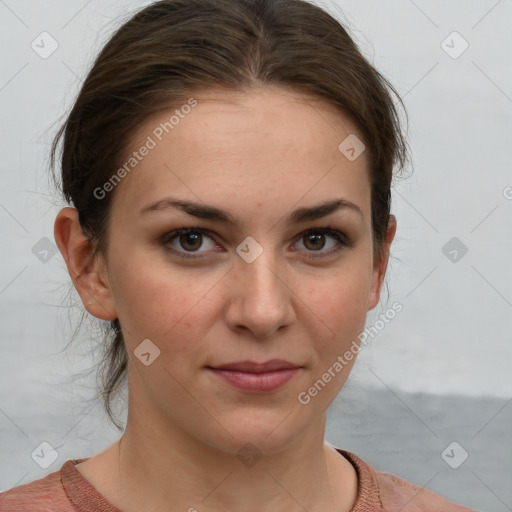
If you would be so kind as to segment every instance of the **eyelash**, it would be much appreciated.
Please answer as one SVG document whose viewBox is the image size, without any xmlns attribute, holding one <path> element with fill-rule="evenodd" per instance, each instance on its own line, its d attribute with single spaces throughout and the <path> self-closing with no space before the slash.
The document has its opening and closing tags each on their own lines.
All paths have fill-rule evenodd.
<svg viewBox="0 0 512 512">
<path fill-rule="evenodd" d="M 334 238 L 339 243 L 336 247 L 326 251 L 306 251 L 311 253 L 318 252 L 322 254 L 318 256 L 305 256 L 309 259 L 315 259 L 324 257 L 341 251 L 345 245 L 345 247 L 354 247 L 354 242 L 341 232 L 329 227 L 323 228 L 313 228 L 302 232 L 298 238 L 298 240 L 304 237 L 315 234 L 328 235 Z M 169 248 L 169 244 L 177 237 L 191 233 L 198 233 L 212 238 L 210 231 L 199 227 L 188 227 L 165 234 L 162 238 L 161 243 L 169 250 L 180 257 L 188 259 L 200 259 L 204 256 L 192 256 L 193 252 L 186 252 L 178 251 L 173 248 Z"/>
</svg>

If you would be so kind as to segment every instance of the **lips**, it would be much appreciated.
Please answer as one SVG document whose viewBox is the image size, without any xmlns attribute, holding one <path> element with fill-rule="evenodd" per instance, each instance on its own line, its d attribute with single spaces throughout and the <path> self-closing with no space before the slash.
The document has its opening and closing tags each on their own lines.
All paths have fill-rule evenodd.
<svg viewBox="0 0 512 512">
<path fill-rule="evenodd" d="M 209 367 L 218 370 L 236 371 L 246 373 L 253 373 L 257 374 L 271 372 L 281 370 L 285 370 L 299 368 L 299 366 L 287 361 L 279 359 L 276 359 L 260 363 L 249 361 L 236 362 L 215 366 Z"/>
<path fill-rule="evenodd" d="M 299 371 L 301 367 L 293 363 L 283 360 L 276 359 L 260 363 L 249 361 L 234 362 L 207 368 L 216 378 L 220 378 L 225 384 L 247 393 L 267 393 L 275 391 L 282 387 L 294 377 Z"/>
</svg>

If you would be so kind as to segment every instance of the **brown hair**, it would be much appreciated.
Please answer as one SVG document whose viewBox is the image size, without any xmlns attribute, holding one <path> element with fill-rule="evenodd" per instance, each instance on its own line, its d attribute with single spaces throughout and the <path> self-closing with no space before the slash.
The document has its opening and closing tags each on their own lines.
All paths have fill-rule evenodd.
<svg viewBox="0 0 512 512">
<path fill-rule="evenodd" d="M 149 115 L 161 109 L 177 105 L 193 91 L 219 87 L 243 90 L 253 85 L 280 85 L 324 99 L 352 119 L 361 131 L 370 159 L 372 230 L 375 258 L 380 258 L 390 214 L 393 167 L 397 162 L 402 170 L 407 158 L 407 145 L 403 137 L 393 95 L 401 103 L 399 96 L 387 81 L 362 55 L 342 24 L 324 10 L 304 0 L 160 0 L 140 10 L 117 30 L 98 55 L 83 84 L 69 116 L 56 135 L 52 145 L 50 163 L 54 176 L 58 145 L 63 138 L 60 159 L 63 196 L 78 210 L 82 230 L 93 244 L 96 253 L 106 249 L 109 212 L 113 192 L 98 200 L 93 192 L 111 178 L 113 171 L 121 165 L 122 157 L 134 132 Z M 111 401 L 126 377 L 127 359 L 121 328 L 116 318 L 106 333 L 105 353 L 101 364 L 103 405 L 112 422 L 121 430 L 112 413 Z"/>
</svg>

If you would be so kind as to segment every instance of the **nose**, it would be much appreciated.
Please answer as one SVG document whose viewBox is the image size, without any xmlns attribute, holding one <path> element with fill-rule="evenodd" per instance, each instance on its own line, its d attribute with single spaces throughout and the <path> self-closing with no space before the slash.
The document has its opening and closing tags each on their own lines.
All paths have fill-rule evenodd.
<svg viewBox="0 0 512 512">
<path fill-rule="evenodd" d="M 264 251 L 251 264 L 243 260 L 237 261 L 237 267 L 230 277 L 228 298 L 229 303 L 226 313 L 226 320 L 230 328 L 237 331 L 249 331 L 253 337 L 261 340 L 271 337 L 274 333 L 292 324 L 296 316 L 294 311 L 295 293 L 287 283 L 286 274 L 282 265 L 278 265 L 275 258 L 270 255 L 270 251 Z"/>
</svg>

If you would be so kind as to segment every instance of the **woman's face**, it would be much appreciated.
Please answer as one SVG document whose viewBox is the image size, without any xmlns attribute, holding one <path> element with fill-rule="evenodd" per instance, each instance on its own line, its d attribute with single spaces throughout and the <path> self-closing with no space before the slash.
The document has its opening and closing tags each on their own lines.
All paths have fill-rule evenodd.
<svg viewBox="0 0 512 512">
<path fill-rule="evenodd" d="M 372 256 L 370 185 L 367 155 L 359 146 L 350 151 L 355 137 L 363 138 L 353 124 L 322 101 L 280 88 L 265 87 L 237 94 L 223 90 L 195 96 L 196 106 L 162 111 L 147 120 L 133 140 L 130 171 L 115 187 L 108 236 L 105 271 L 113 307 L 123 329 L 129 359 L 130 417 L 147 428 L 185 434 L 216 448 L 235 454 L 247 442 L 271 453 L 292 443 L 308 432 L 321 432 L 327 408 L 346 380 L 355 359 L 340 368 L 336 364 L 364 328 L 366 313 L 378 303 L 381 276 Z M 295 368 L 256 375 L 254 367 L 220 371 L 219 366 L 243 362 L 263 363 L 280 359 Z M 308 216 L 309 209 L 341 200 L 351 203 Z M 307 391 L 320 379 L 316 393 Z M 190 228 L 190 234 L 174 233 L 183 228 Z M 176 206 L 178 202 L 194 204 L 188 208 Z M 321 376 L 330 370 L 331 382 Z"/>
</svg>

